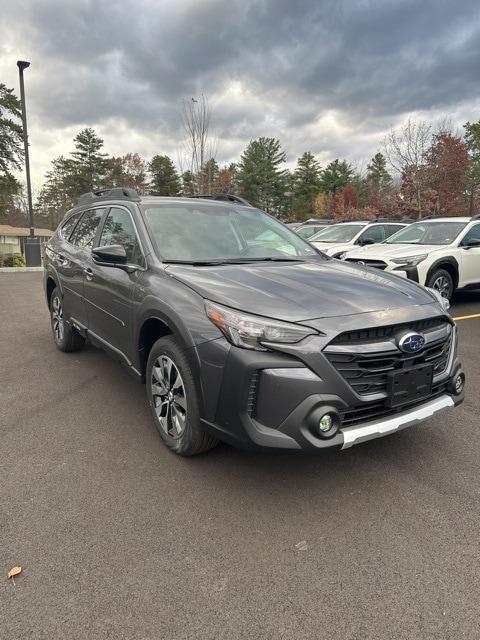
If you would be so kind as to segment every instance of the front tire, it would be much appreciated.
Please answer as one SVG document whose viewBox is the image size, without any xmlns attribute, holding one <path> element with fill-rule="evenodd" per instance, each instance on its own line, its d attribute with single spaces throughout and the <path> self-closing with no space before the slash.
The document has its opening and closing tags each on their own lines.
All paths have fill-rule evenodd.
<svg viewBox="0 0 480 640">
<path fill-rule="evenodd" d="M 55 344 L 58 349 L 63 352 L 74 352 L 80 350 L 84 346 L 85 338 L 73 327 L 65 319 L 63 309 L 63 302 L 58 288 L 54 288 L 50 300 L 50 311 L 52 332 Z"/>
<path fill-rule="evenodd" d="M 426 286 L 437 290 L 444 297 L 449 300 L 452 298 L 454 291 L 454 282 L 452 277 L 450 273 L 443 269 L 438 269 L 432 273 L 429 277 L 427 281 Z"/>
<path fill-rule="evenodd" d="M 200 418 L 200 402 L 198 390 L 188 358 L 174 338 L 169 336 L 157 340 L 150 351 L 146 371 L 146 382 L 148 399 L 155 425 L 165 445 L 177 454 L 185 456 L 193 456 L 213 448 L 218 443 L 215 438 L 201 429 Z"/>
</svg>

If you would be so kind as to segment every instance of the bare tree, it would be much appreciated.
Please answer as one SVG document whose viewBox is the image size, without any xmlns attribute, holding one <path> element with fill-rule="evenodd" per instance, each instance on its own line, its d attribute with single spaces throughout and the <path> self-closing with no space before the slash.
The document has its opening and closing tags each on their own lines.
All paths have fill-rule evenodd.
<svg viewBox="0 0 480 640">
<path fill-rule="evenodd" d="M 215 136 L 211 133 L 211 110 L 207 96 L 202 94 L 197 98 L 183 99 L 182 104 L 183 125 L 185 132 L 185 139 L 183 147 L 183 154 L 186 160 L 180 159 L 179 164 L 183 174 L 187 169 L 195 176 L 196 188 L 197 193 L 201 193 L 204 188 L 203 181 L 203 170 L 207 161 L 216 157 L 217 143 Z"/>
<path fill-rule="evenodd" d="M 431 125 L 425 121 L 415 122 L 409 119 L 403 127 L 395 130 L 391 130 L 384 140 L 384 152 L 387 160 L 396 173 L 400 174 L 404 171 L 405 167 L 414 166 L 420 167 L 423 163 L 425 154 L 431 141 L 432 129 Z"/>
<path fill-rule="evenodd" d="M 427 151 L 430 146 L 432 137 L 432 125 L 425 121 L 415 122 L 409 119 L 403 127 L 392 131 L 384 138 L 384 152 L 387 160 L 397 175 L 401 176 L 402 182 L 401 191 L 404 197 L 408 195 L 412 207 L 420 218 L 424 210 L 424 198 L 426 187 L 425 159 Z"/>
</svg>

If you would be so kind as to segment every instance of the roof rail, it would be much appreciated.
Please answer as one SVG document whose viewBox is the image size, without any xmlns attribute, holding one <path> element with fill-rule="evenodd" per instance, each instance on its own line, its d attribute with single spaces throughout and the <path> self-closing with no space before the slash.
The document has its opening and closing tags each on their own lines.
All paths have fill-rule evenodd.
<svg viewBox="0 0 480 640">
<path fill-rule="evenodd" d="M 246 200 L 238 196 L 230 194 L 224 193 L 215 193 L 217 194 L 201 195 L 188 196 L 192 198 L 205 199 L 211 199 L 221 201 L 225 201 L 244 205 L 245 206 L 253 206 Z"/>
<path fill-rule="evenodd" d="M 113 199 L 119 199 L 140 202 L 140 197 L 134 189 L 121 187 L 115 187 L 88 192 L 81 195 L 80 196 L 77 201 L 77 206 L 100 200 Z"/>
<path fill-rule="evenodd" d="M 480 213 L 476 213 L 478 214 L 474 214 L 471 218 L 471 220 L 480 220 Z"/>
</svg>

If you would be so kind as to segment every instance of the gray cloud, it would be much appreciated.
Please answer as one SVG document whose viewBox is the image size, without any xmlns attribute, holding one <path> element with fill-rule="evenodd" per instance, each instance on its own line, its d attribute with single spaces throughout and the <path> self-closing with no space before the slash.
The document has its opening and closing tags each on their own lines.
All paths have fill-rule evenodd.
<svg viewBox="0 0 480 640">
<path fill-rule="evenodd" d="M 32 134 L 56 141 L 43 149 L 42 170 L 49 153 L 63 147 L 61 140 L 76 127 L 91 125 L 111 136 L 118 127 L 123 139 L 105 140 L 115 152 L 129 151 L 135 141 L 146 154 L 157 151 L 175 154 L 181 138 L 181 98 L 205 92 L 212 103 L 221 159 L 227 160 L 239 153 L 251 137 L 270 134 L 280 137 L 292 158 L 308 148 L 326 159 L 339 155 L 360 158 L 372 154 L 387 129 L 409 114 L 437 115 L 443 113 L 478 119 L 480 115 L 480 6 L 477 0 L 463 0 L 459 3 L 430 0 L 351 0 L 133 0 L 105 1 L 28 0 L 4 7 L 0 28 L 2 80 L 16 86 L 14 60 L 21 56 L 33 60 L 29 76 L 29 109 L 32 115 Z"/>
</svg>

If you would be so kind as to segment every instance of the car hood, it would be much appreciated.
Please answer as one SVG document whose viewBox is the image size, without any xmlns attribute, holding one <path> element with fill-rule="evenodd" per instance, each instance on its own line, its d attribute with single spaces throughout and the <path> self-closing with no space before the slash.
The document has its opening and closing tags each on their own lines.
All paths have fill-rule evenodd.
<svg viewBox="0 0 480 640">
<path fill-rule="evenodd" d="M 411 282 L 386 273 L 339 261 L 325 260 L 292 263 L 271 263 L 205 266 L 169 265 L 166 270 L 170 275 L 187 285 L 205 298 L 236 309 L 267 317 L 289 321 L 300 321 L 356 314 L 415 305 L 432 304 L 432 299 L 426 290 Z"/>
<path fill-rule="evenodd" d="M 347 253 L 346 258 L 364 258 L 373 259 L 407 257 L 430 253 L 444 249 L 444 246 L 434 245 L 389 244 L 383 244 L 370 245 L 363 247 L 353 249 Z"/>
</svg>

